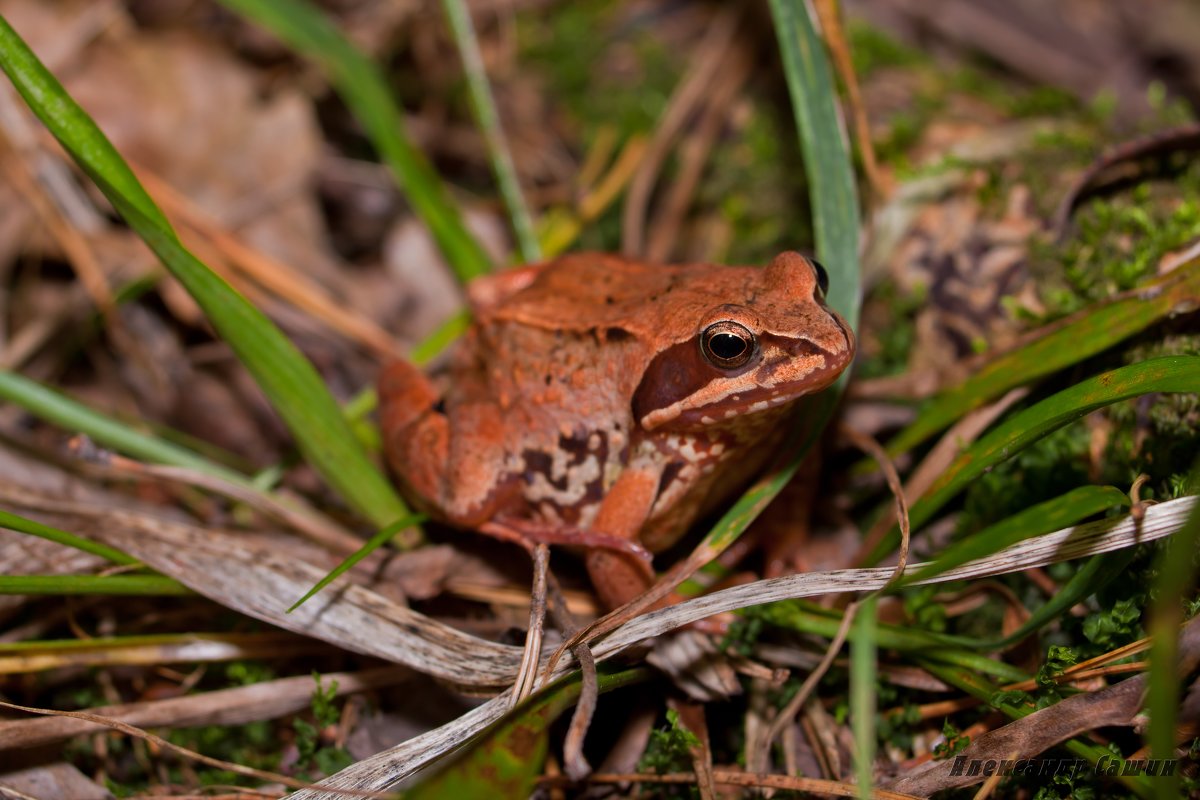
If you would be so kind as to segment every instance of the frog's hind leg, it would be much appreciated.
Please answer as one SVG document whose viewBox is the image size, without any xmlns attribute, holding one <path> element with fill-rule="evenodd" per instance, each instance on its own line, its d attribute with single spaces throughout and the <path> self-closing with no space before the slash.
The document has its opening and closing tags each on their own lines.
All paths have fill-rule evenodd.
<svg viewBox="0 0 1200 800">
<path fill-rule="evenodd" d="M 437 411 L 438 394 L 429 379 L 413 365 L 405 361 L 397 360 L 388 364 L 382 372 L 377 385 L 379 419 L 384 451 L 393 472 L 414 498 L 428 498 L 435 502 L 442 496 L 449 449 L 449 426 L 446 417 Z"/>
<path fill-rule="evenodd" d="M 456 426 L 452 433 L 449 420 L 438 408 L 439 396 L 429 379 L 413 365 L 403 361 L 394 361 L 381 374 L 378 386 L 380 423 L 389 464 L 401 484 L 418 504 L 453 525 L 468 528 L 477 527 L 511 502 L 516 488 L 513 480 L 504 474 L 502 427 L 498 409 L 489 404 L 469 404 L 456 409 Z"/>
</svg>

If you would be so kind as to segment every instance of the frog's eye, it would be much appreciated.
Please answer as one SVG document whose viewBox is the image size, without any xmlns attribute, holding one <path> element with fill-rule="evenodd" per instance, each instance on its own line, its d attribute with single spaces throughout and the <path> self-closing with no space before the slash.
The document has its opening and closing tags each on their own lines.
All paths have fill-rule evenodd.
<svg viewBox="0 0 1200 800">
<path fill-rule="evenodd" d="M 701 349 L 704 356 L 711 364 L 722 369 L 733 369 L 745 365 L 753 356 L 757 344 L 754 334 L 744 326 L 732 321 L 720 321 L 708 326 L 701 334 Z"/>
<path fill-rule="evenodd" d="M 827 294 L 829 286 L 829 277 L 826 269 L 820 263 L 813 259 L 808 259 L 814 268 L 816 275 L 817 284 L 820 292 L 823 298 Z"/>
</svg>

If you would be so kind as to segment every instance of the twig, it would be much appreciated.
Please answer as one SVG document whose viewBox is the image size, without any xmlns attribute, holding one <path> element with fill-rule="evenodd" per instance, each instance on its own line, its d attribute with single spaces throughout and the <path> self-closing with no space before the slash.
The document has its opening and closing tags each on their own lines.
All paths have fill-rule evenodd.
<svg viewBox="0 0 1200 800">
<path fill-rule="evenodd" d="M 595 659 L 587 643 L 579 643 L 571 651 L 580 667 L 581 677 L 581 690 L 563 745 L 564 767 L 568 776 L 577 781 L 583 780 L 593 771 L 583 752 L 585 739 L 598 704 L 599 687 Z M 552 602 L 550 606 L 555 623 L 565 636 L 570 637 L 575 633 L 577 626 L 572 618 L 561 589 L 553 575 L 549 575 L 549 592 Z"/>
<path fill-rule="evenodd" d="M 543 639 L 546 609 L 547 578 L 549 555 L 549 546 L 543 542 L 533 546 L 532 553 L 534 571 L 531 595 L 529 624 L 519 669 L 511 690 L 512 706 L 516 706 L 533 692 L 537 678 L 539 658 Z"/>
<path fill-rule="evenodd" d="M 941 438 L 912 473 L 903 488 L 903 495 L 908 498 L 920 498 L 946 467 L 961 451 L 965 444 L 972 442 L 996 419 L 1027 394 L 1028 390 L 1022 387 L 1011 390 L 998 400 L 966 415 L 945 432 Z M 890 529 L 896 520 L 895 514 L 889 509 L 871 528 L 851 562 L 856 565 L 861 564 Z"/>
<path fill-rule="evenodd" d="M 770 774 L 750 773 L 731 770 L 713 770 L 713 777 L 716 784 L 789 790 L 844 797 L 860 797 L 860 788 L 850 784 L 835 781 Z M 697 779 L 694 773 L 596 773 L 589 778 L 590 783 L 616 784 L 625 783 L 694 784 Z M 916 796 L 880 789 L 872 789 L 870 797 L 880 800 L 919 800 Z M 543 784 L 556 782 L 547 779 Z"/>
<path fill-rule="evenodd" d="M 136 727 L 114 719 L 85 712 L 75 712 L 24 706 L 0 700 L 0 707 L 35 714 L 79 719 L 113 729 L 143 740 L 188 759 L 218 769 L 230 771 L 243 776 L 281 784 L 298 789 L 313 788 L 313 784 L 283 775 L 253 768 L 207 756 L 176 744 Z M 393 798 L 395 794 L 357 790 L 338 790 L 342 793 L 358 797 Z"/>
<path fill-rule="evenodd" d="M 274 680 L 251 685 L 153 701 L 145 701 L 89 709 L 90 713 L 141 727 L 186 727 L 202 724 L 236 725 L 302 711 L 311 705 L 313 677 L 306 675 Z M 102 726 L 80 719 L 51 717 L 28 719 L 11 719 L 0 721 L 0 751 L 46 746 L 59 743 L 72 737 L 103 730 Z M 401 667 L 386 666 L 353 673 L 324 674 L 322 680 L 336 686 L 335 695 L 340 696 L 392 685 L 409 680 L 415 673 Z"/>
<path fill-rule="evenodd" d="M 1099 192 L 1102 187 L 1101 178 L 1114 168 L 1125 163 L 1153 156 L 1164 156 L 1176 151 L 1200 149 L 1200 123 L 1191 123 L 1119 144 L 1104 153 L 1077 178 L 1061 201 L 1052 219 L 1051 228 L 1059 242 L 1066 238 L 1073 210 L 1082 200 Z"/>
<path fill-rule="evenodd" d="M 758 771 L 764 771 L 768 768 L 770 749 L 785 727 L 789 726 L 820 680 L 832 665 L 846 638 L 859 606 L 859 602 L 853 602 L 845 608 L 842 620 L 836 633 L 820 663 L 807 677 L 796 694 L 772 721 L 763 738 L 751 755 L 751 766 Z"/>
<path fill-rule="evenodd" d="M 898 579 L 903 573 L 907 562 L 910 543 L 910 526 L 905 489 L 902 485 L 894 463 L 885 450 L 874 438 L 843 424 L 839 426 L 839 432 L 858 448 L 872 457 L 884 474 L 895 501 L 895 518 L 899 523 L 901 538 L 898 560 L 890 583 Z"/>
</svg>

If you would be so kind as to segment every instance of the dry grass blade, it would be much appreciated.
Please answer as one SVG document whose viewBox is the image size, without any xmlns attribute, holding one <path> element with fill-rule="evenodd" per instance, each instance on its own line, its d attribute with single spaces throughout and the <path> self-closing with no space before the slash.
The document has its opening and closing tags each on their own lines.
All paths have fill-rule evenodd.
<svg viewBox="0 0 1200 800">
<path fill-rule="evenodd" d="M 972 562 L 940 574 L 930 581 L 935 583 L 999 575 L 1120 549 L 1170 536 L 1182 528 L 1191 510 L 1198 502 L 1197 497 L 1185 497 L 1151 507 L 1140 525 L 1129 516 L 1079 525 L 1024 541 L 986 559 Z M 893 567 L 867 569 L 850 569 L 792 575 L 755 582 L 720 591 L 646 614 L 628 623 L 592 647 L 599 658 L 607 657 L 637 642 L 726 611 L 783 600 L 851 591 L 864 592 L 884 588 L 892 578 Z M 922 569 L 924 562 L 908 565 L 906 573 Z"/>
<path fill-rule="evenodd" d="M 731 106 L 752 74 L 754 63 L 750 53 L 735 43 L 721 73 L 714 77 L 715 85 L 710 88 L 711 94 L 695 129 L 684 142 L 680 149 L 678 176 L 671 185 L 650 228 L 650 234 L 645 249 L 645 257 L 652 262 L 668 261 L 690 204 L 699 185 L 713 147 L 728 124 Z"/>
<path fill-rule="evenodd" d="M 402 349 L 392 336 L 368 319 L 347 309 L 328 296 L 324 289 L 286 264 L 248 245 L 230 233 L 156 175 L 139 166 L 137 172 L 139 178 L 163 209 L 210 242 L 233 266 L 271 292 L 310 314 L 333 330 L 385 357 L 403 357 Z"/>
<path fill-rule="evenodd" d="M 225 770 L 247 777 L 281 784 L 300 789 L 310 786 L 310 784 L 284 775 L 248 767 L 231 762 L 213 758 L 175 744 L 155 735 L 118 720 L 83 712 L 71 712 L 24 706 L 0 700 L 0 707 L 35 714 L 69 718 L 92 723 L 105 728 L 115 729 L 134 737 L 143 739 L 165 750 L 205 765 Z"/>
<path fill-rule="evenodd" d="M 111 325 L 116 321 L 110 316 L 115 307 L 115 301 L 105 273 L 86 238 L 54 203 L 48 192 L 37 182 L 28 165 L 37 161 L 40 153 L 26 153 L 20 158 L 9 157 L 7 152 L 0 158 L 5 176 L 22 195 L 37 214 L 42 223 L 61 247 L 93 302 Z M 9 150 L 10 143 L 4 142 L 4 150 Z M 12 116 L 6 112 L 0 116 Z M 2 102 L 7 106 L 7 99 Z"/>
<path fill-rule="evenodd" d="M 853 64 L 844 28 L 839 12 L 837 0 L 817 0 L 814 6 L 822 28 L 823 37 L 828 47 L 835 67 L 846 93 L 846 104 L 849 108 L 853 125 L 853 131 L 866 178 L 876 202 L 888 196 L 887 184 L 880 169 L 873 144 L 867 112 Z"/>
<path fill-rule="evenodd" d="M 142 638 L 110 639 L 106 638 L 42 644 L 33 643 L 0 644 L 0 675 L 26 675 L 54 669 L 143 665 L 150 666 L 177 663 L 209 663 L 251 659 L 305 656 L 319 651 L 323 645 L 308 639 L 278 632 L 258 634 L 196 634 Z"/>
<path fill-rule="evenodd" d="M 333 520 L 309 505 L 303 498 L 293 495 L 268 494 L 246 484 L 230 481 L 221 476 L 181 466 L 145 464 L 119 456 L 111 456 L 108 463 L 112 472 L 173 484 L 201 488 L 242 503 L 284 523 L 311 540 L 336 552 L 352 552 L 361 545 L 361 540 Z"/>
<path fill-rule="evenodd" d="M 93 708 L 87 713 L 141 727 L 166 727 L 177 728 L 207 725 L 237 725 L 303 711 L 311 706 L 314 682 L 311 675 L 268 681 L 247 686 L 162 700 Z M 0 721 L 0 750 L 32 748 L 59 743 L 72 737 L 105 730 L 106 726 L 83 718 L 54 716 Z M 396 684 L 407 680 L 412 674 L 408 669 L 395 667 L 383 667 L 355 673 L 338 673 L 322 675 L 322 681 L 336 683 L 335 696 L 341 696 Z"/>
<path fill-rule="evenodd" d="M 48 499 L 0 482 L 0 499 L 18 506 L 80 517 L 82 532 L 115 547 L 223 605 L 288 630 L 321 639 L 346 649 L 379 657 L 461 685 L 507 687 L 515 675 L 520 650 L 465 634 L 343 579 L 290 615 L 285 611 L 289 603 L 319 581 L 328 571 L 271 549 L 250 546 L 235 535 L 127 511 Z"/>
</svg>

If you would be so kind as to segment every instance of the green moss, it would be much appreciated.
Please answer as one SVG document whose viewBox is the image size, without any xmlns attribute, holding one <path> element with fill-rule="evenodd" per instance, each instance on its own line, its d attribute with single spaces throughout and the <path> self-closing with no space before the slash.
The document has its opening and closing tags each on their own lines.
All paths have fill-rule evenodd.
<svg viewBox="0 0 1200 800">
<path fill-rule="evenodd" d="M 927 289 L 923 286 L 917 287 L 912 293 L 904 294 L 892 280 L 885 280 L 876 287 L 868 298 L 864 316 L 871 320 L 872 341 L 860 343 L 859 357 L 855 366 L 856 378 L 868 379 L 900 374 L 906 370 L 916 339 L 916 317 L 927 301 Z"/>
<path fill-rule="evenodd" d="M 732 135 L 717 143 L 696 197 L 696 207 L 716 209 L 722 219 L 733 231 L 726 259 L 731 263 L 765 263 L 783 249 L 810 249 L 813 238 L 804 171 L 800 165 L 790 119 L 784 121 L 761 102 L 754 102 Z"/>
<path fill-rule="evenodd" d="M 961 752 L 970 744 L 970 737 L 965 735 L 947 719 L 943 723 L 942 733 L 945 740 L 935 746 L 932 753 L 935 760 L 943 760 L 948 759 Z"/>
<path fill-rule="evenodd" d="M 856 73 L 860 80 L 870 76 L 873 72 L 886 67 L 912 67 L 930 63 L 926 54 L 901 42 L 879 29 L 858 20 L 851 20 L 847 26 L 847 36 L 853 65 Z"/>
<path fill-rule="evenodd" d="M 937 595 L 945 591 L 946 586 L 934 584 L 906 590 L 903 595 L 903 604 L 907 620 L 913 627 L 941 634 L 947 630 L 947 618 L 945 606 L 936 599 Z"/>
<path fill-rule="evenodd" d="M 340 719 L 340 711 L 336 701 L 337 681 L 332 681 L 327 685 L 322 684 L 320 675 L 314 671 L 313 678 L 316 685 L 311 698 L 311 713 L 313 721 L 298 717 L 293 722 L 297 752 L 297 767 L 302 778 L 313 779 L 332 774 L 352 763 L 354 759 L 341 748 L 326 746 L 321 739 L 321 732 L 336 725 Z"/>
<path fill-rule="evenodd" d="M 1085 425 L 1072 424 L 1050 434 L 984 474 L 970 485 L 965 496 L 964 511 L 959 517 L 957 531 L 959 536 L 968 535 L 1040 502 L 1054 498 L 1078 486 L 1090 483 L 1087 467 L 1090 437 Z"/>
<path fill-rule="evenodd" d="M 1031 86 L 1000 77 L 986 65 L 967 64 L 947 73 L 947 90 L 967 94 L 982 100 L 995 108 L 1005 117 L 1015 119 L 1035 117 L 1058 117 L 1066 115 L 1078 116 L 1087 110 L 1073 94 L 1059 88 L 1047 86 Z"/>
<path fill-rule="evenodd" d="M 766 623 L 761 616 L 752 612 L 757 607 L 750 607 L 741 613 L 728 628 L 719 646 L 722 651 L 732 650 L 743 657 L 750 656 L 758 640 L 764 631 Z"/>
<path fill-rule="evenodd" d="M 693 767 L 690 748 L 700 745 L 699 739 L 683 727 L 675 710 L 670 708 L 666 713 L 666 726 L 652 730 L 647 747 L 638 763 L 638 771 L 651 771 L 661 773 L 690 772 Z M 699 793 L 695 786 L 683 786 L 664 785 L 651 787 L 643 785 L 644 796 L 660 798 L 698 798 Z"/>
<path fill-rule="evenodd" d="M 518 39 L 523 67 L 538 72 L 547 83 L 551 95 L 562 105 L 583 131 L 594 131 L 603 126 L 615 126 L 623 136 L 652 130 L 682 72 L 682 59 L 654 36 L 653 26 L 630 24 L 626 8 L 609 0 L 583 0 L 558 7 L 554 14 L 524 14 L 518 16 Z"/>
<path fill-rule="evenodd" d="M 207 767 L 167 753 L 147 759 L 143 754 L 146 744 L 124 736 L 106 738 L 103 757 L 95 753 L 92 737 L 76 738 L 64 746 L 63 758 L 85 771 L 105 770 L 109 790 L 119 797 L 147 794 L 164 779 L 181 786 L 191 785 L 195 779 L 202 786 L 224 785 L 247 786 L 257 784 L 256 780 L 228 771 Z M 211 757 L 263 770 L 276 771 L 279 767 L 282 749 L 279 724 L 272 719 L 238 725 L 215 725 L 152 731 L 172 743 Z M 194 691 L 206 691 L 253 684 L 274 679 L 276 675 L 274 668 L 256 661 L 235 661 L 209 672 L 218 678 L 209 685 L 196 686 Z M 108 704 L 112 699 L 98 694 L 100 683 L 92 683 L 83 688 L 71 690 L 55 707 L 91 707 Z M 162 772 L 146 770 L 149 765 L 161 765 Z"/>
<path fill-rule="evenodd" d="M 1074 215 L 1074 232 L 1063 245 L 1038 245 L 1033 250 L 1033 271 L 1041 286 L 1047 318 L 1056 318 L 1073 312 L 1135 286 L 1152 276 L 1163 256 L 1200 236 L 1200 165 L 1193 164 L 1172 180 L 1141 184 L 1130 192 L 1086 202 Z"/>
</svg>

